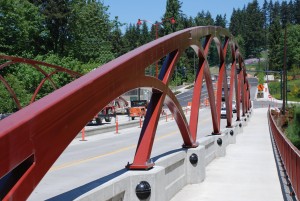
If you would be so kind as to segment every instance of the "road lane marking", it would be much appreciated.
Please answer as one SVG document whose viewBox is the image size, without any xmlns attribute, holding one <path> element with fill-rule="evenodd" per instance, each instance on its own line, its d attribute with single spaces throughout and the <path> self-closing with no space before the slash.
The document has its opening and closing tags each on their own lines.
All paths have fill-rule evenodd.
<svg viewBox="0 0 300 201">
<path fill-rule="evenodd" d="M 136 148 L 137 144 L 133 144 L 135 145 L 132 145 L 115 150 L 107 153 L 96 156 L 91 157 L 84 159 L 79 160 L 66 163 L 60 165 L 54 166 L 51 168 L 50 168 L 49 172 L 58 170 L 70 167 L 77 165 L 94 160 L 108 156 L 119 153 L 125 151 L 135 148 Z M 157 141 L 173 135 L 175 134 L 179 134 L 181 133 L 177 130 L 161 136 L 157 137 L 154 141 Z M 202 119 L 202 123 L 207 121 L 210 119 L 208 118 L 204 118 L 206 119 Z"/>
<path fill-rule="evenodd" d="M 75 161 L 70 162 L 62 164 L 62 165 L 53 166 L 49 171 L 50 172 L 63 169 L 66 168 L 81 164 L 87 162 L 101 158 L 115 154 L 125 151 L 129 150 L 130 149 L 136 148 L 137 144 L 133 144 L 135 145 L 132 145 L 115 150 L 107 153 L 92 157 Z M 155 141 L 157 141 L 173 135 L 177 133 L 179 133 L 179 131 L 174 131 L 165 135 L 163 135 L 159 137 L 155 138 Z"/>
</svg>

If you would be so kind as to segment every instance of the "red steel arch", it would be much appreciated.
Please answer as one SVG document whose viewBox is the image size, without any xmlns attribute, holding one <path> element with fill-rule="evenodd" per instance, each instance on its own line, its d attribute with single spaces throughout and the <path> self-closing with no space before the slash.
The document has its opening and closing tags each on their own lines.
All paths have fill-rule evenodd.
<svg viewBox="0 0 300 201">
<path fill-rule="evenodd" d="M 65 73 L 69 75 L 75 79 L 83 75 L 81 75 L 81 74 L 63 67 L 46 63 L 44 62 L 27 59 L 16 57 L 4 55 L 0 55 L 0 59 L 6 60 L 8 61 L 0 65 L 0 70 L 7 68 L 14 64 L 20 63 L 27 64 L 31 66 L 44 75 L 44 79 L 41 80 L 39 85 L 37 87 L 31 98 L 30 102 L 27 104 L 30 104 L 34 102 L 38 93 L 42 87 L 45 82 L 45 81 L 49 80 L 54 90 L 58 89 L 57 88 L 52 78 L 53 75 L 58 73 L 61 72 Z M 16 94 L 4 77 L 0 75 L 0 80 L 4 85 L 10 94 L 16 105 L 19 111 L 22 107 L 18 98 Z M 49 68 L 47 69 L 52 69 L 52 72 L 47 72 L 43 70 L 40 66 L 43 66 Z"/>
<path fill-rule="evenodd" d="M 0 146 L 2 150 L 0 154 L 0 198 L 7 200 L 15 199 L 17 200 L 27 198 L 51 166 L 63 151 L 78 133 L 100 108 L 102 108 L 115 98 L 132 89 L 140 87 L 151 87 L 153 91 L 138 143 L 133 163 L 127 167 L 131 169 L 150 169 L 154 164 L 149 161 L 159 118 L 163 103 L 167 105 L 174 116 L 182 135 L 184 147 L 197 147 L 197 123 L 199 116 L 200 97 L 203 77 L 205 77 L 210 102 L 214 134 L 220 134 L 220 110 L 222 85 L 227 85 L 225 74 L 225 59 L 227 46 L 231 46 L 232 56 L 231 83 L 235 83 L 236 89 L 236 100 L 240 103 L 240 93 L 242 98 L 243 116 L 249 109 L 249 86 L 246 76 L 246 70 L 237 45 L 228 31 L 219 27 L 193 27 L 166 36 L 138 48 L 122 56 L 83 76 L 43 98 L 35 102 L 0 122 Z M 185 49 L 191 46 L 195 50 L 199 58 L 199 63 L 192 103 L 190 124 L 188 124 L 180 105 L 175 96 L 169 88 L 168 84 L 174 71 L 176 63 Z M 207 58 L 209 47 L 212 41 L 216 43 L 220 59 L 220 74 L 217 84 L 218 90 L 215 98 Z M 154 63 L 166 56 L 158 78 L 150 77 L 145 75 L 145 68 Z M 228 108 L 227 126 L 231 126 L 231 105 L 233 90 L 231 86 L 226 101 Z M 204 44 L 199 43 L 203 38 Z M 236 61 L 238 62 L 238 71 Z M 238 121 L 240 116 L 238 113 Z"/>
</svg>

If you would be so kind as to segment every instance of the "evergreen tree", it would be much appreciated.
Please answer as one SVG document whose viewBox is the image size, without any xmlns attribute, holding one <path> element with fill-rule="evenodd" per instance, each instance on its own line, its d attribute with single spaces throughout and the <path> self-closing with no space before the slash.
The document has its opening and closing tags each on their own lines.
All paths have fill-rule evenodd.
<svg viewBox="0 0 300 201">
<path fill-rule="evenodd" d="M 296 24 L 298 25 L 291 25 L 287 27 L 287 59 L 288 57 L 287 65 L 288 69 L 297 68 L 299 69 L 300 65 L 300 24 Z M 283 44 L 284 40 L 283 36 L 281 39 L 281 44 Z M 284 48 L 282 47 L 281 47 L 282 49 Z M 283 30 L 282 31 L 283 33 Z"/>
<path fill-rule="evenodd" d="M 282 54 L 283 56 L 282 48 L 280 44 L 280 38 L 282 37 L 281 32 L 281 28 L 279 16 L 271 23 L 270 27 L 269 44 L 269 69 L 272 70 L 281 70 L 282 65 Z"/>
<path fill-rule="evenodd" d="M 295 22 L 294 15 L 295 12 L 293 0 L 290 0 L 288 6 L 289 12 L 290 12 L 288 16 L 289 16 L 289 20 L 288 21 L 292 24 L 296 23 Z"/>
<path fill-rule="evenodd" d="M 173 32 L 183 29 L 183 24 L 180 20 L 184 16 L 182 16 L 183 14 L 181 10 L 182 4 L 183 3 L 178 0 L 167 0 L 165 13 L 164 13 L 162 21 L 164 21 L 163 25 L 164 27 L 164 34 L 162 35 L 167 35 Z M 177 21 L 176 22 L 175 24 L 170 23 L 170 19 L 173 18 Z"/>
<path fill-rule="evenodd" d="M 247 47 L 245 56 L 247 57 L 251 56 L 258 57 L 261 50 L 264 47 L 262 42 L 261 42 L 264 37 L 264 31 L 263 33 L 264 27 L 264 18 L 263 14 L 260 10 L 257 0 L 252 1 L 254 2 L 248 4 L 246 11 L 246 20 L 244 24 L 245 28 L 245 32 L 243 36 L 245 40 L 245 46 Z"/>
<path fill-rule="evenodd" d="M 69 35 L 69 29 L 68 25 L 71 12 L 71 1 L 69 0 L 31 0 L 35 5 L 39 6 L 40 12 L 44 15 L 45 19 L 45 23 L 44 23 L 47 28 L 49 32 L 49 37 L 47 37 L 47 41 L 46 48 L 48 51 L 51 50 L 61 55 L 66 55 L 66 44 L 68 43 Z"/>
<path fill-rule="evenodd" d="M 124 41 L 122 37 L 122 33 L 120 27 L 124 25 L 118 21 L 118 18 L 117 15 L 112 23 L 113 27 L 109 38 L 110 38 L 110 42 L 112 45 L 112 52 L 116 58 L 126 53 L 126 51 L 124 49 Z"/>
<path fill-rule="evenodd" d="M 212 25 L 214 24 L 214 20 L 211 15 L 209 11 L 208 11 L 205 13 L 202 9 L 202 11 L 197 13 L 196 17 L 194 19 L 195 25 L 198 26 L 207 26 Z"/>
<path fill-rule="evenodd" d="M 264 0 L 263 7 L 262 6 L 263 19 L 264 23 L 263 21 L 264 26 L 263 24 L 264 30 L 264 39 L 263 41 L 265 51 L 267 48 L 267 43 L 268 37 L 267 39 L 269 24 L 268 25 L 269 19 L 269 14 L 268 5 L 269 7 L 267 0 Z"/>
<path fill-rule="evenodd" d="M 300 0 L 295 0 L 294 5 L 294 10 L 295 22 L 296 24 L 300 24 Z"/>
<path fill-rule="evenodd" d="M 229 29 L 231 33 L 235 36 L 238 34 L 239 30 L 238 29 L 238 25 L 237 27 L 239 20 L 237 16 L 237 12 L 234 7 L 230 20 L 230 22 Z"/>
<path fill-rule="evenodd" d="M 272 0 L 269 5 L 270 5 L 269 10 L 270 8 L 270 24 L 271 24 L 276 20 L 278 20 L 275 18 L 280 17 L 280 5 L 278 1 L 277 1 L 273 4 L 271 4 Z"/>
<path fill-rule="evenodd" d="M 216 18 L 214 25 L 216 26 L 220 26 L 221 27 L 226 28 L 227 21 L 226 20 L 226 13 L 222 18 L 222 15 L 217 15 Z"/>
<path fill-rule="evenodd" d="M 69 25 L 70 29 L 69 46 L 69 51 L 73 56 L 81 61 L 87 62 L 91 60 L 97 60 L 102 64 L 108 62 L 114 58 L 112 51 L 112 47 L 109 36 L 111 32 L 112 27 L 110 23 L 108 14 L 106 13 L 107 9 L 102 3 L 94 1 L 77 0 L 72 3 L 72 12 L 70 16 Z"/>
<path fill-rule="evenodd" d="M 133 50 L 134 49 L 138 47 L 139 45 L 139 40 L 138 42 L 139 36 L 139 32 L 137 30 L 136 25 L 132 24 L 129 24 L 129 25 L 126 29 L 125 33 L 123 37 L 124 37 L 125 47 L 127 51 Z"/>
<path fill-rule="evenodd" d="M 282 26 L 283 27 L 284 27 L 288 24 L 286 23 L 292 23 L 288 20 L 290 20 L 290 16 L 289 15 L 291 14 L 291 10 L 290 12 L 289 7 L 286 1 L 283 1 L 281 5 L 281 10 L 280 15 Z"/>
<path fill-rule="evenodd" d="M 142 45 L 147 43 L 151 41 L 152 41 L 152 39 L 149 32 L 148 27 L 146 23 L 144 23 L 143 22 L 141 31 L 140 36 L 141 34 L 140 38 L 140 42 Z"/>
</svg>

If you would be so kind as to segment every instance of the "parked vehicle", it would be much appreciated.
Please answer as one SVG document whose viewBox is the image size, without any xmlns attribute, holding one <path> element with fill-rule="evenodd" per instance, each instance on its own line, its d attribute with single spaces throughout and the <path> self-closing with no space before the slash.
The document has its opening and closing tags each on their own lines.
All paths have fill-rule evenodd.
<svg viewBox="0 0 300 201">
<path fill-rule="evenodd" d="M 105 122 L 111 122 L 111 121 L 114 116 L 115 118 L 117 113 L 120 114 L 128 114 L 129 109 L 128 104 L 128 102 L 122 97 L 118 97 L 107 105 L 98 113 L 97 113 L 91 121 L 89 121 L 87 125 L 98 125 L 102 124 L 103 120 L 105 120 Z"/>
<path fill-rule="evenodd" d="M 0 120 L 1 120 L 9 116 L 10 115 L 12 114 L 10 113 L 6 113 L 2 114 L 1 112 L 0 116 Z"/>
<path fill-rule="evenodd" d="M 113 106 L 114 104 L 116 114 L 128 114 L 129 110 L 129 105 L 127 101 L 122 97 L 121 96 L 117 98 L 113 101 L 112 102 Z"/>
<path fill-rule="evenodd" d="M 222 101 L 225 101 L 225 90 L 226 89 L 222 88 Z M 228 85 L 228 93 L 230 91 L 230 87 Z"/>
<path fill-rule="evenodd" d="M 237 102 L 233 100 L 232 103 L 232 112 L 235 113 L 237 112 L 236 103 Z"/>
<path fill-rule="evenodd" d="M 113 116 L 114 117 L 116 116 L 115 107 L 113 104 L 113 102 L 112 102 L 106 106 L 99 112 L 98 116 L 104 118 L 105 122 L 111 122 Z"/>
<path fill-rule="evenodd" d="M 221 118 L 227 118 L 227 115 L 226 106 L 223 105 L 221 108 Z M 233 112 L 231 116 L 232 118 L 233 116 Z"/>
<path fill-rule="evenodd" d="M 225 118 L 228 116 L 226 114 L 227 112 L 225 107 L 222 107 L 221 110 L 221 118 Z"/>
<path fill-rule="evenodd" d="M 90 120 L 87 124 L 87 126 L 101 125 L 103 120 L 103 117 L 100 116 L 98 112 L 93 118 L 93 119 Z"/>
<path fill-rule="evenodd" d="M 129 110 L 129 115 L 133 121 L 135 118 L 136 117 L 143 117 L 145 116 L 148 103 L 147 100 L 134 100 L 136 101 L 131 101 L 131 106 Z"/>
</svg>

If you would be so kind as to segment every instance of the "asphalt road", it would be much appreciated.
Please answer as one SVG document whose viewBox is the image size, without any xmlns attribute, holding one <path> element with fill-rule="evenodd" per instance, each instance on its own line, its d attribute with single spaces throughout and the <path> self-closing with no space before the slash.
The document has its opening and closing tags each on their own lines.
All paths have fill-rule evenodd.
<svg viewBox="0 0 300 201">
<path fill-rule="evenodd" d="M 181 93 L 177 95 L 176 96 L 179 102 L 182 107 L 185 107 L 189 104 L 187 103 L 192 101 L 193 92 L 193 88 L 191 88 L 191 89 L 185 92 Z M 204 99 L 208 97 L 207 89 L 205 84 L 203 85 L 202 86 L 201 99 L 201 103 L 203 103 Z"/>
<path fill-rule="evenodd" d="M 112 132 L 94 136 L 86 137 L 87 141 L 74 140 L 51 168 L 31 195 L 28 200 L 71 200 L 116 176 L 125 172 L 125 165 L 132 162 L 141 128 L 136 127 L 122 130 L 119 135 Z M 168 122 L 161 120 L 158 126 L 151 157 L 154 161 L 161 155 L 173 150 L 180 149 L 183 143 L 179 130 L 174 120 L 169 119 Z M 198 138 L 211 134 L 212 128 L 210 110 L 207 108 L 201 110 L 199 122 Z M 226 121 L 225 119 L 221 121 L 221 127 L 225 127 Z"/>
<path fill-rule="evenodd" d="M 140 131 L 139 127 L 131 128 L 120 130 L 118 135 L 113 132 L 103 133 L 94 136 L 86 137 L 86 141 L 81 141 L 75 138 L 72 143 L 68 146 L 64 152 L 51 168 L 31 195 L 28 200 L 72 200 L 84 193 L 92 189 L 125 172 L 125 166 L 128 162 L 132 163 Z M 178 128 L 174 120 L 169 119 L 167 123 L 165 120 L 160 120 L 156 134 L 153 148 L 151 156 L 154 162 L 161 155 L 173 150 L 180 149 L 183 141 Z M 211 114 L 209 108 L 203 108 L 199 115 L 198 138 L 210 135 L 212 131 Z M 192 89 L 177 96 L 180 102 L 183 106 L 192 99 Z M 255 79 L 252 83 L 251 96 L 256 90 Z M 226 119 L 221 119 L 221 128 L 224 128 L 226 124 Z M 203 87 L 202 97 L 205 96 L 206 89 Z M 186 117 L 189 122 L 189 112 Z M 235 113 L 233 119 L 237 119 Z"/>
</svg>

